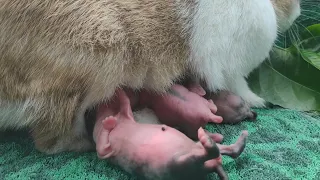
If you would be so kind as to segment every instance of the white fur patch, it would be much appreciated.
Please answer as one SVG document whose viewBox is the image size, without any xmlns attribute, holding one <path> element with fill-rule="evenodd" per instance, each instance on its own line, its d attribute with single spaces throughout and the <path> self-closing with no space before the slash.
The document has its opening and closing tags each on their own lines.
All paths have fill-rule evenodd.
<svg viewBox="0 0 320 180">
<path fill-rule="evenodd" d="M 136 121 L 136 122 L 144 124 L 162 124 L 159 120 L 158 118 L 152 110 L 147 108 L 144 108 L 144 109 L 137 111 L 133 112 L 134 118 Z"/>
<path fill-rule="evenodd" d="M 290 13 L 289 15 L 284 13 L 288 13 L 286 12 L 282 12 L 284 11 L 280 9 L 282 8 L 276 7 L 276 8 L 278 12 L 277 16 L 278 20 L 278 31 L 284 33 L 282 32 L 286 32 L 292 25 L 296 19 L 300 16 L 301 12 L 301 10 L 299 0 L 292 0 L 292 3 L 288 10 Z"/>
<path fill-rule="evenodd" d="M 213 91 L 220 89 L 225 89 L 239 91 L 234 93 L 244 97 L 244 99 L 250 102 L 242 92 L 250 91 L 246 84 L 241 87 L 234 87 L 235 77 L 244 78 L 255 68 L 268 57 L 270 51 L 277 36 L 277 27 L 276 16 L 270 0 L 239 0 L 235 1 L 217 0 L 199 0 L 196 14 L 193 20 L 192 35 L 190 42 L 191 50 L 191 57 L 190 61 L 193 66 L 194 70 L 200 78 L 206 80 L 209 89 Z M 255 101 L 259 101 L 257 98 L 250 95 L 248 98 L 256 98 Z"/>
<path fill-rule="evenodd" d="M 3 129 L 15 129 L 24 128 L 31 123 L 31 119 L 27 120 L 25 116 L 24 118 L 24 113 L 26 109 L 25 107 L 26 107 L 32 103 L 31 101 L 27 100 L 23 103 L 9 103 L 5 101 L 0 100 L 0 130 Z M 26 119 L 24 120 L 22 122 L 22 119 Z"/>
<path fill-rule="evenodd" d="M 300 5 L 299 0 L 295 0 L 298 2 L 294 3 L 293 7 L 292 12 L 289 17 L 288 19 L 290 26 L 291 26 L 296 19 L 301 15 L 301 9 Z"/>
</svg>

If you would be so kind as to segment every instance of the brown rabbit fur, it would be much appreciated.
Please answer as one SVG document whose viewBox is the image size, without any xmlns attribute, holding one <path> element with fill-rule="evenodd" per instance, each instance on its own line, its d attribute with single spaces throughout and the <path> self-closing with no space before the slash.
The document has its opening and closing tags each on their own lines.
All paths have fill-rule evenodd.
<svg viewBox="0 0 320 180">
<path fill-rule="evenodd" d="M 192 19 L 198 0 L 165 1 L 161 0 L 102 0 L 98 1 L 84 0 L 0 0 L 0 129 L 17 129 L 27 127 L 31 129 L 37 150 L 48 153 L 55 153 L 63 151 L 84 151 L 93 147 L 87 137 L 84 126 L 84 112 L 89 108 L 111 97 L 117 87 L 127 87 L 135 89 L 146 88 L 151 89 L 158 93 L 164 92 L 174 81 L 185 75 L 190 67 L 188 59 L 190 54 L 189 39 Z"/>
<path fill-rule="evenodd" d="M 114 1 L 91 1 L 87 0 L 69 1 L 59 0 L 53 1 L 45 0 L 0 1 L 0 26 L 1 46 L 0 59 L 1 69 L 0 88 L 1 109 L 11 108 L 16 109 L 18 116 L 9 118 L 9 116 L 1 117 L 0 128 L 17 128 L 27 126 L 31 127 L 37 148 L 46 152 L 58 152 L 64 148 L 70 148 L 65 150 L 79 150 L 84 149 L 82 141 L 82 132 L 74 133 L 71 127 L 83 125 L 82 121 L 73 121 L 78 118 L 82 120 L 85 109 L 113 95 L 115 89 L 120 86 L 125 86 L 133 88 L 151 88 L 158 92 L 164 91 L 177 78 L 184 73 L 188 51 L 188 46 L 185 40 L 188 29 L 181 29 L 183 23 L 187 23 L 182 16 L 190 16 L 191 12 L 186 12 L 180 16 L 167 16 L 173 12 L 175 5 L 162 1 L 133 1 L 128 0 Z M 66 147 L 58 147 L 57 143 L 63 144 L 71 140 L 77 144 Z M 192 6 L 186 0 L 184 6 Z"/>
</svg>

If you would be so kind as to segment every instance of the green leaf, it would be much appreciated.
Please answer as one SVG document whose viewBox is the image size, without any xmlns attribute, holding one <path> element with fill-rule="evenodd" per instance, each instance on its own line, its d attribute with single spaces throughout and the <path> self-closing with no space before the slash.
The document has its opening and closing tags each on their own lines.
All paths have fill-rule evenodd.
<svg viewBox="0 0 320 180">
<path fill-rule="evenodd" d="M 320 111 L 320 34 L 320 24 L 315 24 L 308 27 L 299 33 L 299 41 L 291 45 L 288 49 L 275 48 L 271 56 L 270 60 L 265 61 L 261 66 L 251 73 L 248 79 L 249 85 L 254 92 L 268 101 L 286 108 L 294 109 L 302 111 Z"/>
<path fill-rule="evenodd" d="M 300 42 L 297 44 L 290 45 L 292 46 L 286 49 L 295 55 L 301 55 L 302 58 L 316 68 L 320 70 L 320 24 L 315 24 L 308 27 L 303 31 L 300 34 Z"/>
<path fill-rule="evenodd" d="M 306 61 L 315 67 L 320 70 L 320 35 L 319 37 L 315 37 L 304 40 L 300 43 L 298 47 L 298 51 L 304 60 Z"/>
<path fill-rule="evenodd" d="M 309 111 L 313 110 L 320 111 L 320 88 L 319 84 L 320 71 L 298 56 L 294 55 L 287 50 L 275 49 L 274 53 L 271 54 L 271 59 L 264 62 L 261 66 L 251 73 L 248 79 L 249 85 L 254 92 L 265 99 L 265 100 L 283 107 L 303 111 Z"/>
<path fill-rule="evenodd" d="M 315 67 L 320 70 L 320 53 L 312 52 L 314 51 L 305 50 L 301 50 L 301 54 L 303 58 L 304 59 Z"/>
<path fill-rule="evenodd" d="M 320 24 L 313 24 L 315 25 L 308 26 L 305 30 L 300 33 L 300 39 L 305 40 L 303 39 L 308 39 L 314 37 L 319 37 L 320 35 Z"/>
</svg>

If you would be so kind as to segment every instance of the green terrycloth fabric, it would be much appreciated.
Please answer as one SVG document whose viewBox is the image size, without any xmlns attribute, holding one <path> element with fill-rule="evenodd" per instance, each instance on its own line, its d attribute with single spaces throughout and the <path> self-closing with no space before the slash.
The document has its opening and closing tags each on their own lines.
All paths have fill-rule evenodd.
<svg viewBox="0 0 320 180">
<path fill-rule="evenodd" d="M 259 115 L 257 122 L 245 122 L 235 125 L 208 125 L 207 129 L 212 132 L 217 132 L 223 134 L 225 138 L 224 144 L 234 143 L 242 130 L 249 130 L 249 136 L 246 149 L 238 159 L 234 160 L 228 157 L 223 157 L 223 165 L 231 180 L 236 180 L 240 179 L 245 180 L 287 179 L 298 180 L 320 180 L 320 117 L 305 114 L 290 110 L 280 109 L 273 109 L 265 110 L 257 109 Z M 84 179 L 97 180 L 124 180 L 135 179 L 117 167 L 113 166 L 107 162 L 99 160 L 94 152 L 86 153 L 63 153 L 56 155 L 45 155 L 36 151 L 33 146 L 31 139 L 22 131 L 20 135 L 14 135 L 9 132 L 0 134 L 0 179 L 6 180 L 43 179 L 52 179 L 56 180 L 69 179 L 80 180 Z M 208 179 L 217 179 L 216 174 L 210 174 Z"/>
</svg>

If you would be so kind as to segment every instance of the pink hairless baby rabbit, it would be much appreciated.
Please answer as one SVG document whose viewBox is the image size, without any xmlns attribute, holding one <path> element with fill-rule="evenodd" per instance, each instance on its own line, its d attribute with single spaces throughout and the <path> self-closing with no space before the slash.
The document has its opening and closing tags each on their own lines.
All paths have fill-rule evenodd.
<svg viewBox="0 0 320 180">
<path fill-rule="evenodd" d="M 113 102 L 106 105 L 101 105 L 98 110 L 97 119 L 94 129 L 93 135 L 95 140 L 98 157 L 102 159 L 108 159 L 128 172 L 134 174 L 143 179 L 158 180 L 168 180 L 205 179 L 206 175 L 211 172 L 217 172 L 221 179 L 227 179 L 227 175 L 223 172 L 221 155 L 228 155 L 235 158 L 240 155 L 244 149 L 246 140 L 248 133 L 244 131 L 236 143 L 229 146 L 216 144 L 201 127 L 198 130 L 198 136 L 199 142 L 195 142 L 179 131 L 166 125 L 146 124 L 136 123 L 133 117 L 129 98 L 123 90 L 118 90 Z"/>
<path fill-rule="evenodd" d="M 250 107 L 239 97 L 227 91 L 222 91 L 216 94 L 209 93 L 207 96 L 204 89 L 199 84 L 190 84 L 186 87 L 181 85 L 175 84 L 170 89 L 168 93 L 163 95 L 158 95 L 154 93 L 146 91 L 142 91 L 140 94 L 140 105 L 144 105 L 153 110 L 160 122 L 172 127 L 176 127 L 192 139 L 197 139 L 197 131 L 199 127 L 203 127 L 208 123 L 237 123 L 244 119 L 250 119 L 254 120 L 256 117 L 256 113 L 250 110 Z M 208 133 L 211 137 L 216 135 Z M 205 99 L 204 96 L 209 99 L 210 100 Z M 220 117 L 223 115 L 224 118 Z"/>
<path fill-rule="evenodd" d="M 221 123 L 223 119 L 219 116 L 215 115 L 217 108 L 212 100 L 207 100 L 203 97 L 206 93 L 203 88 L 199 85 L 191 85 L 187 88 L 181 85 L 176 84 L 171 87 L 169 92 L 164 95 L 158 95 L 152 92 L 144 91 L 140 93 L 140 104 L 144 105 L 152 109 L 157 117 L 158 117 L 160 122 L 167 125 L 172 127 L 176 127 L 192 139 L 196 139 L 198 135 L 197 132 L 200 127 L 204 127 L 208 123 Z"/>
</svg>

